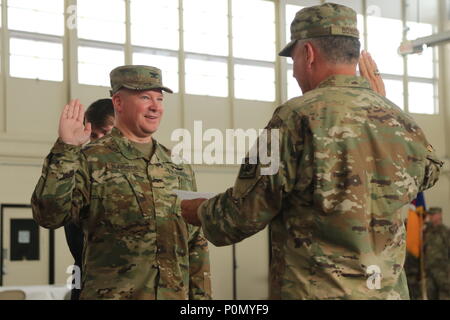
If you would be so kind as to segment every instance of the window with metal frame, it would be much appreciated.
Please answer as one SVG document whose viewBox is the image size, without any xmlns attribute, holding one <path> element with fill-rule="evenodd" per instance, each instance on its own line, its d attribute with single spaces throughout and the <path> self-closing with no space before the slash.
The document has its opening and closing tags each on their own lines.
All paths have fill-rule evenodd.
<svg viewBox="0 0 450 320">
<path fill-rule="evenodd" d="M 9 72 L 11 77 L 56 81 L 63 81 L 64 74 L 63 67 L 63 45 L 62 37 L 64 34 L 64 2 L 57 0 L 44 0 L 40 1 L 20 0 L 8 0 L 7 6 L 9 37 Z"/>
<path fill-rule="evenodd" d="M 110 84 L 109 75 L 111 70 L 125 64 L 125 55 L 124 48 L 126 41 L 126 0 L 77 0 L 77 12 L 78 60 L 78 82 L 85 85 L 102 86 L 108 87 Z"/>
</svg>

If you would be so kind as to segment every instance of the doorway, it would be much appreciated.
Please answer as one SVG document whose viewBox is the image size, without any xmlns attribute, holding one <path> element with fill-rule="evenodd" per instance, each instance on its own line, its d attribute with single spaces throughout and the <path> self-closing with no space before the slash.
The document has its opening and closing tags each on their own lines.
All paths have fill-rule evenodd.
<svg viewBox="0 0 450 320">
<path fill-rule="evenodd" d="M 32 210 L 30 205 L 10 204 L 5 204 L 0 206 L 0 224 L 1 228 L 0 233 L 0 286 L 30 286 L 54 284 L 54 231 L 45 229 L 37 225 L 32 216 Z"/>
</svg>

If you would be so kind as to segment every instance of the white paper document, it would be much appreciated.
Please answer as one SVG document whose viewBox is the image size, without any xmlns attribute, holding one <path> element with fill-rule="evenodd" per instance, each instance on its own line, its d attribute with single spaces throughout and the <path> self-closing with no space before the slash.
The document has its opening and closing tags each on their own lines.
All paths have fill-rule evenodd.
<svg viewBox="0 0 450 320">
<path fill-rule="evenodd" d="M 196 199 L 200 198 L 209 199 L 217 195 L 217 193 L 203 192 L 197 192 L 181 190 L 174 189 L 173 192 L 177 195 L 180 200 L 189 200 Z"/>
</svg>

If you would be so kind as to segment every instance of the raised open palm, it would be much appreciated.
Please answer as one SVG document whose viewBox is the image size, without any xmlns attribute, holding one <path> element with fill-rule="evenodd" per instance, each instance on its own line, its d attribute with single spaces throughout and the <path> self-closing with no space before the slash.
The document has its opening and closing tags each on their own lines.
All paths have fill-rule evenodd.
<svg viewBox="0 0 450 320">
<path fill-rule="evenodd" d="M 58 131 L 59 137 L 64 143 L 72 145 L 80 146 L 89 141 L 90 136 L 91 132 L 91 124 L 87 122 L 86 127 L 83 123 L 84 117 L 84 107 L 77 98 L 65 106 L 60 118 L 59 127 Z"/>
<path fill-rule="evenodd" d="M 361 54 L 359 64 L 359 68 L 361 76 L 367 79 L 370 84 L 372 89 L 379 94 L 386 97 L 386 92 L 384 82 L 379 71 L 376 63 L 368 52 L 364 51 Z"/>
</svg>

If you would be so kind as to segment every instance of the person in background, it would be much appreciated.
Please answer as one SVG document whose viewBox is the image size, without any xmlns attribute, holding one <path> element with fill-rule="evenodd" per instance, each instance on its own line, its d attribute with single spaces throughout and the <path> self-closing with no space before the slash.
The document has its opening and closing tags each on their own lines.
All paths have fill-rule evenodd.
<svg viewBox="0 0 450 320">
<path fill-rule="evenodd" d="M 427 221 L 424 232 L 424 246 L 425 268 L 427 291 L 428 300 L 450 300 L 450 264 L 449 229 L 442 223 L 442 209 L 439 207 L 431 207 L 427 213 Z"/>
</svg>

